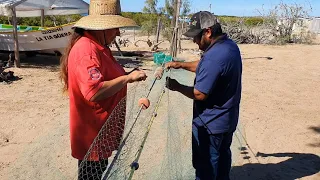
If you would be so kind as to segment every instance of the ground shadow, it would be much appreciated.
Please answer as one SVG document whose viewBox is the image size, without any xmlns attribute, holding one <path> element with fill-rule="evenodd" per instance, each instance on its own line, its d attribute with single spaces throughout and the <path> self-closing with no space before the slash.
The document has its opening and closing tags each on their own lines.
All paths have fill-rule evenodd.
<svg viewBox="0 0 320 180">
<path fill-rule="evenodd" d="M 319 127 L 313 126 L 309 127 L 310 130 L 317 134 L 320 134 L 320 125 Z M 320 142 L 319 141 L 313 144 L 307 144 L 312 147 L 319 148 L 320 146 Z"/>
<path fill-rule="evenodd" d="M 60 58 L 60 56 L 56 56 L 53 54 L 35 53 L 32 57 L 28 56 L 24 53 L 20 53 L 20 60 L 21 68 L 31 68 L 48 69 L 54 71 L 55 71 L 59 70 Z M 129 68 L 137 68 L 143 66 L 143 61 L 149 60 L 150 62 L 150 58 L 152 61 L 153 53 L 149 51 L 122 51 L 122 52 L 124 56 L 123 58 L 120 57 L 121 56 L 118 51 L 113 51 L 112 54 L 121 58 L 116 58 L 119 63 L 124 67 Z M 6 65 L 9 59 L 9 53 L 4 52 L 0 52 L 0 60 Z M 14 57 L 11 58 L 14 59 Z"/>
<path fill-rule="evenodd" d="M 234 166 L 231 171 L 231 179 L 238 180 L 292 180 L 301 178 L 319 173 L 320 169 L 320 157 L 316 155 L 312 154 L 296 153 L 276 153 L 272 154 L 258 153 L 257 156 L 264 157 L 289 157 L 289 159 L 283 161 L 275 164 L 270 163 L 266 164 L 247 164 L 240 166 Z"/>
<path fill-rule="evenodd" d="M 153 57 L 153 53 L 155 52 L 149 51 L 121 51 L 122 55 L 126 57 L 132 57 L 145 58 L 149 58 Z M 118 51 L 112 51 L 112 54 L 115 56 L 121 56 L 120 52 Z"/>
<path fill-rule="evenodd" d="M 143 66 L 143 62 L 141 60 L 129 59 L 124 58 L 122 59 L 123 58 L 118 58 L 117 60 L 120 65 L 126 68 L 137 68 Z"/>
<path fill-rule="evenodd" d="M 24 53 L 20 53 L 20 62 L 21 68 L 37 68 L 41 69 L 58 70 L 60 61 L 60 57 L 58 56 L 46 54 L 33 54 L 33 56 L 28 56 Z M 8 63 L 9 59 L 9 53 L 1 52 L 0 55 L 0 60 L 6 65 L 11 65 L 8 67 L 13 67 L 14 65 L 14 55 L 12 55 L 11 59 L 11 63 Z"/>
<path fill-rule="evenodd" d="M 257 59 L 264 59 L 271 60 L 274 58 L 270 57 L 266 56 L 267 57 L 251 57 L 243 58 L 244 60 Z"/>
<path fill-rule="evenodd" d="M 318 127 L 314 126 L 310 126 L 312 127 L 309 127 L 309 129 L 317 133 L 320 133 L 320 126 Z"/>
<path fill-rule="evenodd" d="M 152 60 L 153 56 L 153 53 L 149 51 L 122 51 L 122 55 L 117 51 L 113 51 L 112 53 L 113 55 L 122 66 L 126 68 L 138 68 L 143 66 L 144 64 L 143 60 L 144 61 Z"/>
<path fill-rule="evenodd" d="M 21 61 L 20 59 L 21 64 L 21 68 L 36 68 L 45 69 L 49 69 L 54 71 L 59 69 L 60 59 L 60 57 L 59 56 L 45 55 L 41 54 L 37 54 L 37 55 L 33 57 L 21 56 Z"/>
</svg>

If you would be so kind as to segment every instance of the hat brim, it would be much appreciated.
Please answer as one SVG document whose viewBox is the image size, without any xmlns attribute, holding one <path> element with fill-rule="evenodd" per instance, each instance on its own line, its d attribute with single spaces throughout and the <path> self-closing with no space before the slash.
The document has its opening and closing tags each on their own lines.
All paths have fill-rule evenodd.
<svg viewBox="0 0 320 180">
<path fill-rule="evenodd" d="M 84 17 L 83 17 L 72 27 L 75 28 L 75 27 L 82 28 L 88 30 L 102 30 L 118 28 L 129 27 L 138 27 L 138 26 L 135 21 L 134 21 L 131 19 L 123 17 L 119 15 L 89 15 Z"/>
<path fill-rule="evenodd" d="M 190 37 L 194 37 L 198 35 L 200 32 L 201 34 L 202 29 L 190 29 L 182 35 L 185 35 L 183 36 Z"/>
</svg>

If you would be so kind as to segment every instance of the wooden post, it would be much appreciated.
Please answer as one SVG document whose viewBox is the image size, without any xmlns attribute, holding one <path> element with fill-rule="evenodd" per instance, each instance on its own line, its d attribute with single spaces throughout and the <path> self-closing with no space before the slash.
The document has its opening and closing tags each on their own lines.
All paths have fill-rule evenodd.
<svg viewBox="0 0 320 180">
<path fill-rule="evenodd" d="M 174 44 L 175 34 L 175 30 L 173 30 L 171 41 L 170 48 L 170 55 L 173 56 L 174 50 Z"/>
<path fill-rule="evenodd" d="M 176 21 L 176 15 L 178 3 L 178 0 L 175 0 L 174 3 L 174 7 L 173 5 L 174 10 L 173 17 L 171 22 L 171 26 L 174 27 L 175 27 Z"/>
<path fill-rule="evenodd" d="M 176 0 L 176 8 L 175 15 L 176 13 L 175 18 L 175 31 L 174 29 L 175 33 L 174 44 L 173 53 L 173 57 L 176 57 L 177 55 L 178 42 L 179 36 L 178 38 L 179 34 L 179 20 L 180 10 L 180 6 L 181 0 Z"/>
<path fill-rule="evenodd" d="M 117 42 L 116 41 L 115 39 L 114 42 L 115 46 L 116 44 L 116 48 L 117 48 L 120 55 L 120 56 L 124 56 Z"/>
<path fill-rule="evenodd" d="M 181 39 L 182 33 L 181 35 L 181 30 L 179 27 L 178 32 L 177 48 L 178 52 L 181 53 Z"/>
<path fill-rule="evenodd" d="M 41 9 L 41 27 L 44 27 L 44 20 L 45 18 L 44 13 L 44 9 Z"/>
<path fill-rule="evenodd" d="M 159 41 L 160 32 L 161 26 L 161 19 L 159 16 L 158 21 L 157 27 L 156 38 L 156 43 L 160 42 Z"/>
<path fill-rule="evenodd" d="M 15 7 L 13 7 L 12 10 L 12 14 L 13 30 L 13 35 L 15 43 L 15 67 L 20 68 L 20 60 L 19 47 L 18 38 L 17 27 L 17 23 L 16 14 Z"/>
<path fill-rule="evenodd" d="M 135 27 L 133 27 L 133 36 L 135 42 Z"/>
</svg>

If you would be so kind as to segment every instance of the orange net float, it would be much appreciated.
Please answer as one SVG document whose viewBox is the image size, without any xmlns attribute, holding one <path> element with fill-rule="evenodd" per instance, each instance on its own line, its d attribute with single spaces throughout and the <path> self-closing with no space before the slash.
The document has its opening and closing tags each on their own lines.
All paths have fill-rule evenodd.
<svg viewBox="0 0 320 180">
<path fill-rule="evenodd" d="M 138 102 L 139 107 L 143 106 L 141 107 L 144 109 L 148 109 L 150 105 L 150 103 L 149 99 L 145 98 L 140 98 Z"/>
<path fill-rule="evenodd" d="M 159 68 L 156 68 L 154 75 L 156 79 L 160 80 L 162 78 L 163 74 L 163 72 L 164 72 L 162 67 L 157 67 Z"/>
</svg>

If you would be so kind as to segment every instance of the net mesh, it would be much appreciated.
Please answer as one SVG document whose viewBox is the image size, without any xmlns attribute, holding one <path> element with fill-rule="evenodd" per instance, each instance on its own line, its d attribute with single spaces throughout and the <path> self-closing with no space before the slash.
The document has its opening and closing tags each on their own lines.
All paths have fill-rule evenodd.
<svg viewBox="0 0 320 180">
<path fill-rule="evenodd" d="M 170 180 L 191 179 L 195 178 L 194 171 L 191 160 L 192 156 L 191 143 L 192 105 L 192 101 L 179 93 L 166 90 L 164 96 L 160 96 L 163 91 L 165 82 L 165 77 L 169 76 L 176 79 L 182 84 L 192 86 L 195 74 L 184 70 L 173 70 L 169 72 L 166 72 L 161 80 L 156 81 L 148 98 L 152 105 L 146 110 L 141 111 L 137 104 L 138 100 L 142 97 L 145 97 L 153 82 L 153 78 L 148 78 L 148 81 L 137 83 L 128 89 L 127 97 L 121 100 L 104 125 L 95 139 L 83 161 L 79 164 L 79 168 L 76 179 L 129 179 L 130 173 L 134 172 L 132 179 L 166 179 Z M 233 161 L 233 165 L 239 164 L 241 152 L 244 146 L 244 130 L 240 122 L 238 128 L 235 133 L 232 145 Z M 136 171 L 132 171 L 132 164 L 134 161 L 138 163 L 139 167 Z M 148 128 L 151 117 L 155 116 L 156 112 L 156 116 L 151 128 Z M 140 150 L 142 152 L 139 159 L 136 158 Z M 154 70 L 158 67 L 153 65 L 149 68 Z M 142 148 L 141 146 L 146 137 L 146 143 Z M 158 109 L 155 108 L 158 101 L 159 103 Z M 145 133 L 149 131 L 148 137 Z"/>
</svg>

